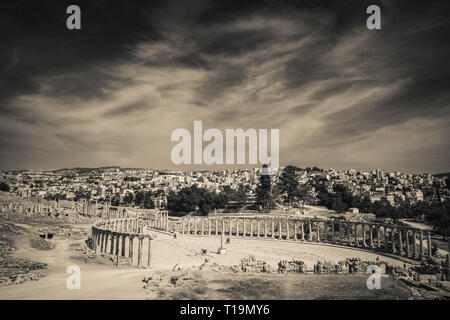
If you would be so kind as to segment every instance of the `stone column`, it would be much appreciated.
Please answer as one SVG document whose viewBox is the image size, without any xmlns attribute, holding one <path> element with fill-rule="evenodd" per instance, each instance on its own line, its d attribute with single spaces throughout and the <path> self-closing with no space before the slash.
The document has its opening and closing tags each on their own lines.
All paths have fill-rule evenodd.
<svg viewBox="0 0 450 320">
<path fill-rule="evenodd" d="M 167 211 L 166 216 L 166 230 L 170 229 L 169 228 L 169 216 Z"/>
<path fill-rule="evenodd" d="M 197 235 L 197 227 L 196 218 L 193 218 L 194 228 L 194 235 Z"/>
<path fill-rule="evenodd" d="M 327 243 L 328 241 L 328 225 L 327 221 L 324 221 L 324 243 Z"/>
<path fill-rule="evenodd" d="M 250 237 L 253 237 L 253 221 L 251 218 L 249 222 L 250 222 Z"/>
<path fill-rule="evenodd" d="M 103 253 L 105 252 L 105 246 L 106 248 L 105 239 L 105 232 L 101 231 L 101 235 L 100 235 L 101 237 L 100 242 L 101 240 L 100 248 L 100 252 Z"/>
<path fill-rule="evenodd" d="M 309 241 L 312 241 L 312 224 L 311 220 L 308 221 L 309 233 Z"/>
<path fill-rule="evenodd" d="M 119 256 L 123 256 L 123 235 L 121 232 L 118 236 L 118 254 Z"/>
<path fill-rule="evenodd" d="M 402 256 L 403 248 L 402 233 L 402 229 L 400 228 L 398 229 L 399 245 L 399 255 Z"/>
<path fill-rule="evenodd" d="M 129 237 L 129 249 L 128 253 L 130 260 L 131 258 L 132 264 L 133 262 L 133 238 L 134 238 L 131 234 Z"/>
<path fill-rule="evenodd" d="M 383 226 L 384 232 L 384 248 L 387 252 L 388 250 L 388 241 L 387 226 L 385 225 Z"/>
<path fill-rule="evenodd" d="M 111 231 L 108 230 L 106 234 L 105 235 L 105 253 L 110 253 L 111 251 L 111 238 L 110 240 L 111 235 Z"/>
<path fill-rule="evenodd" d="M 211 235 L 211 221 L 208 217 L 208 235 Z"/>
<path fill-rule="evenodd" d="M 99 245 L 100 237 L 100 233 L 98 229 L 96 229 L 96 232 L 94 242 L 94 249 L 95 253 L 98 253 L 99 251 Z"/>
<path fill-rule="evenodd" d="M 409 229 L 406 229 L 406 233 L 405 231 L 406 235 L 406 257 L 409 257 L 410 248 L 409 235 Z"/>
<path fill-rule="evenodd" d="M 242 219 L 243 229 L 243 237 L 246 237 L 246 222 L 245 224 L 246 220 L 244 219 Z"/>
<path fill-rule="evenodd" d="M 139 240 L 138 245 L 138 267 L 142 267 L 143 265 L 142 257 L 143 253 L 143 237 L 141 236 L 139 236 L 138 239 Z"/>
<path fill-rule="evenodd" d="M 277 238 L 281 240 L 282 238 L 282 230 L 281 219 L 279 219 L 278 222 L 279 234 L 279 238 Z"/>
<path fill-rule="evenodd" d="M 305 241 L 304 227 L 304 223 L 302 220 L 301 227 L 301 240 L 304 241 Z"/>
<path fill-rule="evenodd" d="M 380 248 L 380 225 L 376 225 L 376 230 L 377 244 L 377 248 Z"/>
<path fill-rule="evenodd" d="M 148 241 L 148 245 L 147 260 L 147 267 L 150 268 L 151 258 L 151 240 L 150 236 L 147 237 Z"/>
<path fill-rule="evenodd" d="M 181 221 L 181 234 L 184 234 L 184 218 L 182 218 Z"/>
<path fill-rule="evenodd" d="M 267 228 L 266 219 L 264 219 L 264 237 L 267 237 Z"/>
<path fill-rule="evenodd" d="M 115 245 L 116 244 L 115 239 L 115 232 L 111 232 L 110 243 L 111 244 L 109 253 L 114 255 Z"/>
<path fill-rule="evenodd" d="M 223 217 L 222 219 L 222 230 L 221 234 L 225 235 L 225 222 Z"/>
<path fill-rule="evenodd" d="M 297 221 L 295 221 L 294 224 L 294 240 L 297 240 L 298 239 L 297 232 Z"/>
<path fill-rule="evenodd" d="M 260 221 L 259 220 L 255 220 L 257 221 L 257 236 L 259 239 L 260 235 Z"/>
<path fill-rule="evenodd" d="M 289 240 L 290 235 L 289 232 L 289 219 L 287 219 L 286 222 L 286 240 Z"/>
<path fill-rule="evenodd" d="M 232 234 L 232 220 L 230 217 L 229 222 L 229 235 L 231 238 Z"/>
<path fill-rule="evenodd" d="M 201 218 L 201 234 L 203 237 L 204 233 L 204 220 L 205 219 Z"/>
<path fill-rule="evenodd" d="M 422 260 L 423 260 L 424 256 L 423 238 L 423 234 L 422 230 L 419 230 L 419 251 L 420 249 L 419 255 L 419 259 Z"/>
<path fill-rule="evenodd" d="M 93 251 L 96 252 L 97 242 L 97 234 L 95 230 L 94 229 L 93 227 L 91 238 L 92 238 L 92 241 Z"/>
<path fill-rule="evenodd" d="M 358 224 L 356 223 L 354 223 L 354 227 L 355 231 L 354 233 L 355 247 L 359 247 L 358 236 L 357 232 L 358 230 Z"/>
<path fill-rule="evenodd" d="M 97 253 L 101 253 L 103 249 L 102 247 L 103 245 L 103 231 L 100 230 L 98 236 L 98 248 Z"/>
<path fill-rule="evenodd" d="M 218 221 L 216 217 L 215 222 L 215 234 L 217 237 L 218 233 Z"/>
<path fill-rule="evenodd" d="M 117 233 L 116 236 L 116 249 L 115 253 L 117 257 L 118 256 L 120 255 L 120 239 L 121 241 L 120 237 L 120 233 Z M 119 263 L 118 259 L 117 262 L 118 263 Z"/>
<path fill-rule="evenodd" d="M 317 221 L 317 237 L 316 241 L 318 242 L 322 242 L 320 240 L 320 223 L 321 225 L 320 221 Z"/>
<path fill-rule="evenodd" d="M 417 252 L 416 237 L 416 232 L 414 229 L 412 232 L 413 250 L 412 258 L 413 256 L 414 260 L 417 256 Z"/>
<path fill-rule="evenodd" d="M 129 235 L 127 234 L 126 233 L 123 237 L 123 256 L 126 257 L 128 256 L 129 252 Z"/>
<path fill-rule="evenodd" d="M 395 242 L 395 228 L 391 228 L 391 240 L 392 252 L 394 255 L 396 251 Z"/>
<path fill-rule="evenodd" d="M 362 246 L 365 247 L 367 246 L 366 241 L 366 231 L 365 229 L 366 225 L 364 222 L 362 225 L 362 237 L 363 239 Z"/>
<path fill-rule="evenodd" d="M 374 248 L 373 235 L 373 225 L 369 224 L 369 242 L 370 248 Z"/>
<path fill-rule="evenodd" d="M 274 238 L 274 220 L 272 217 L 271 226 L 271 237 Z"/>
<path fill-rule="evenodd" d="M 432 260 L 432 247 L 431 234 L 428 230 L 427 233 L 427 239 L 428 255 L 428 259 L 431 260 Z"/>
</svg>

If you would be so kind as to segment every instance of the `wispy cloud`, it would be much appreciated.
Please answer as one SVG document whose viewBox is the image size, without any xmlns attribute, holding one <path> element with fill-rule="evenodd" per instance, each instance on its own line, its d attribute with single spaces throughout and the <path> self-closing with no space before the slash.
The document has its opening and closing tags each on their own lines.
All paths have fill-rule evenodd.
<svg viewBox="0 0 450 320">
<path fill-rule="evenodd" d="M 442 36 L 437 29 L 449 27 L 443 22 L 431 23 L 438 13 L 432 9 L 422 22 L 423 27 L 414 27 L 405 36 L 405 26 L 395 24 L 396 7 L 388 7 L 382 31 L 368 31 L 364 24 L 364 12 L 358 19 L 352 18 L 341 27 L 342 13 L 337 7 L 302 8 L 286 5 L 272 9 L 246 10 L 242 12 L 215 10 L 212 3 L 200 1 L 187 8 L 183 5 L 166 5 L 145 12 L 139 17 L 144 21 L 133 43 L 120 43 L 121 54 L 107 55 L 105 60 L 94 59 L 56 68 L 49 72 L 33 71 L 10 49 L 2 74 L 17 72 L 24 77 L 10 85 L 11 92 L 5 96 L 0 110 L 2 155 L 0 165 L 4 167 L 44 167 L 91 166 L 111 164 L 148 167 L 176 168 L 170 161 L 171 131 L 180 127 L 191 129 L 194 120 L 203 120 L 204 127 L 229 128 L 280 128 L 281 164 L 314 165 L 341 168 L 366 168 L 382 167 L 399 170 L 432 172 L 448 170 L 448 151 L 449 95 L 445 87 L 449 79 L 448 45 L 442 46 Z M 417 24 L 412 13 L 411 18 L 401 21 L 413 25 Z M 424 53 L 422 39 L 429 46 Z M 208 18 L 211 14 L 219 19 Z"/>
</svg>

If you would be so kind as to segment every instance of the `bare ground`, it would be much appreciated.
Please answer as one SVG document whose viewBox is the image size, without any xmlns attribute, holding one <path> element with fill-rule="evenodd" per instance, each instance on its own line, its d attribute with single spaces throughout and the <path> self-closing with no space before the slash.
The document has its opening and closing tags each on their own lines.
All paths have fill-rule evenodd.
<svg viewBox="0 0 450 320">
<path fill-rule="evenodd" d="M 0 287 L 0 299 L 323 299 L 407 299 L 410 295 L 401 283 L 388 277 L 384 279 L 386 286 L 383 290 L 368 290 L 366 286 L 367 275 L 313 275 L 291 274 L 237 274 L 230 272 L 198 271 L 198 267 L 207 259 L 216 264 L 227 266 L 238 264 L 240 260 L 250 254 L 275 266 L 282 259 L 301 259 L 311 268 L 318 260 L 335 262 L 350 257 L 357 257 L 363 260 L 375 261 L 377 257 L 391 264 L 403 265 L 402 261 L 370 252 L 349 248 L 320 244 L 255 239 L 251 240 L 232 238 L 231 243 L 226 245 L 227 253 L 220 255 L 216 253 L 220 243 L 220 237 L 197 237 L 181 235 L 176 239 L 160 232 L 152 243 L 152 264 L 149 270 L 132 268 L 128 266 L 114 267 L 107 255 L 103 256 L 85 254 L 85 241 L 87 237 L 82 235 L 90 230 L 90 224 L 78 225 L 68 225 L 73 231 L 70 236 L 62 235 L 46 241 L 53 246 L 45 251 L 31 244 L 28 236 L 12 237 L 16 250 L 7 254 L 14 257 L 47 264 L 46 276 L 37 281 L 28 281 L 20 284 Z M 68 290 L 65 283 L 69 275 L 65 272 L 70 265 L 79 265 L 81 272 L 81 290 Z M 13 223 L 29 233 L 38 232 L 45 226 L 36 222 L 21 221 Z M 144 284 L 142 280 L 158 270 L 167 279 L 156 286 Z M 179 277 L 178 284 L 171 283 L 170 279 L 176 273 Z M 175 265 L 181 267 L 181 271 L 171 272 Z M 207 254 L 201 254 L 201 249 L 207 249 Z M 48 221 L 44 224 L 48 227 Z"/>
</svg>

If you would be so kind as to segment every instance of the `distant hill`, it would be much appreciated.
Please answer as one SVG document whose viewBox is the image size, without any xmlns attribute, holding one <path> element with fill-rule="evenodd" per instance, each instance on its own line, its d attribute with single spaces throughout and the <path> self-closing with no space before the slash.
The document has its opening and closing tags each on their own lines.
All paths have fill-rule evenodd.
<svg viewBox="0 0 450 320">
<path fill-rule="evenodd" d="M 87 173 L 91 171 L 101 171 L 113 169 L 120 169 L 120 166 L 107 166 L 105 167 L 93 167 L 95 168 L 83 167 L 65 168 L 53 170 L 52 172 L 59 173 L 69 173 L 73 172 L 80 173 Z"/>
</svg>

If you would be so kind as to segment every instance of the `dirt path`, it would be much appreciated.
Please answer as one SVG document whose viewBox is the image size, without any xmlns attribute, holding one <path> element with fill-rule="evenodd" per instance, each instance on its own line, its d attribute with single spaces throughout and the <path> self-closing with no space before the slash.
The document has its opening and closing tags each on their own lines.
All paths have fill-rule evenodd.
<svg viewBox="0 0 450 320">
<path fill-rule="evenodd" d="M 73 258 L 74 250 L 69 245 L 79 242 L 83 242 L 83 240 L 60 239 L 51 241 L 55 246 L 54 250 L 47 251 L 37 250 L 33 248 L 26 242 L 21 242 L 20 247 L 15 253 L 16 256 L 48 264 L 47 276 L 36 282 L 27 282 L 20 284 L 0 288 L 0 299 L 10 299 L 14 300 L 19 299 L 141 299 L 145 298 L 145 293 L 142 289 L 141 280 L 148 272 L 144 270 L 134 269 L 118 269 L 110 266 L 81 263 Z M 66 281 L 69 276 L 66 272 L 68 265 L 79 265 L 81 272 L 81 289 L 77 290 L 71 290 L 66 288 Z"/>
</svg>

